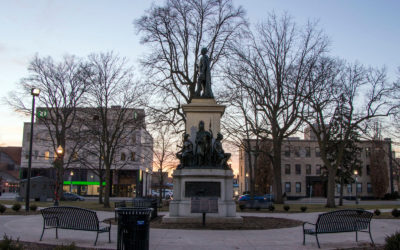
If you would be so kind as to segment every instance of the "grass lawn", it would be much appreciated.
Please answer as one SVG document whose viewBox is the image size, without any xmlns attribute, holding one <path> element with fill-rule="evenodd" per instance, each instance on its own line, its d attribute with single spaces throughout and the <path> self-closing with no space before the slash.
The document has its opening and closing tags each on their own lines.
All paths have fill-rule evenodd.
<svg viewBox="0 0 400 250">
<path fill-rule="evenodd" d="M 110 202 L 110 208 L 104 208 L 104 204 L 99 204 L 98 201 L 60 201 L 59 204 L 61 206 L 71 206 L 89 209 L 91 210 L 102 211 L 114 211 L 114 202 Z M 30 202 L 30 204 L 34 204 L 38 206 L 39 207 L 46 207 L 53 206 L 54 202 Z M 10 200 L 2 200 L 1 202 L 0 200 L 0 204 L 7 205 L 12 205 L 16 203 L 18 203 L 25 206 L 25 202 L 18 202 Z M 21 214 L 22 210 L 25 214 L 25 209 L 21 209 L 20 212 Z M 7 208 L 7 211 L 12 211 L 11 208 Z"/>
<path fill-rule="evenodd" d="M 283 207 L 286 205 L 280 204 L 274 204 L 275 208 L 274 212 L 273 213 L 296 213 L 301 212 L 300 208 L 304 206 L 307 207 L 306 213 L 307 212 L 327 212 L 342 209 L 354 209 L 359 208 L 376 210 L 374 209 L 387 209 L 400 208 L 400 205 L 389 205 L 385 204 L 377 205 L 350 205 L 338 206 L 335 208 L 329 208 L 325 207 L 325 204 L 285 204 L 290 207 L 289 211 L 286 212 Z M 237 211 L 240 212 L 263 212 L 272 213 L 267 209 L 261 209 L 258 211 L 254 209 L 246 209 L 240 210 L 240 209 L 237 205 Z"/>
<path fill-rule="evenodd" d="M 237 204 L 237 212 L 272 213 L 297 213 L 301 212 L 301 207 L 306 206 L 307 208 L 306 212 L 326 212 L 341 209 L 352 209 L 359 208 L 375 210 L 376 209 L 391 209 L 396 208 L 400 209 L 400 205 L 390 205 L 386 204 L 376 205 L 350 205 L 338 206 L 335 208 L 326 208 L 324 204 L 286 204 L 290 207 L 289 211 L 285 211 L 282 204 L 274 204 L 275 208 L 274 212 L 272 212 L 267 209 L 262 209 L 258 210 L 252 209 L 245 209 L 241 210 Z M 60 201 L 60 206 L 72 206 L 84 208 L 92 210 L 101 211 L 114 211 L 114 202 L 110 203 L 111 208 L 104 208 L 103 204 L 99 204 L 98 201 Z M 39 207 L 46 207 L 53 206 L 53 202 L 32 202 L 29 204 L 35 204 Z M 14 212 L 11 208 L 7 208 L 6 212 L 3 214 L 12 215 L 21 214 L 26 214 L 24 209 L 22 209 L 18 212 Z M 7 205 L 12 205 L 18 202 L 15 201 L 8 200 L 1 200 L 0 204 Z M 168 205 L 164 205 L 158 210 L 167 212 L 169 209 Z M 22 205 L 26 204 L 23 202 L 19 202 Z M 390 213 L 387 214 L 394 218 Z M 384 214 L 386 213 L 382 213 L 381 216 Z"/>
<path fill-rule="evenodd" d="M 378 216 L 374 215 L 373 218 L 376 219 L 400 219 L 400 217 L 395 217 L 390 213 L 392 212 L 384 212 L 382 213 Z"/>
</svg>

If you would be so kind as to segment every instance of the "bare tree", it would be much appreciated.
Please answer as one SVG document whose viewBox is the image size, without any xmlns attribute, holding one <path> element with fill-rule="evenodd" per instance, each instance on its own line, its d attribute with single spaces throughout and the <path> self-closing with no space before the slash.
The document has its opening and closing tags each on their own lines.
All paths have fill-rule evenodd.
<svg viewBox="0 0 400 250">
<path fill-rule="evenodd" d="M 258 134 L 262 134 L 264 138 L 272 140 L 272 149 L 270 153 L 274 174 L 274 188 L 277 203 L 283 203 L 282 196 L 281 169 L 281 149 L 283 140 L 297 132 L 302 123 L 300 117 L 304 109 L 304 99 L 307 94 L 306 83 L 318 59 L 325 53 L 327 46 L 327 40 L 321 31 L 317 30 L 315 24 L 310 22 L 304 27 L 298 28 L 289 16 L 285 14 L 280 17 L 270 13 L 266 21 L 258 25 L 255 33 L 249 36 L 248 44 L 237 44 L 234 48 L 234 58 L 228 66 L 226 77 L 233 83 L 242 85 L 249 95 L 255 98 L 254 108 L 259 113 L 258 117 L 263 125 Z"/>
<path fill-rule="evenodd" d="M 56 169 L 56 186 L 55 195 L 57 200 L 62 191 L 62 187 L 64 170 L 74 161 L 73 152 L 77 150 L 81 145 L 79 140 L 75 140 L 75 136 L 80 129 L 80 126 L 74 126 L 76 115 L 76 108 L 80 106 L 84 100 L 84 96 L 87 91 L 87 79 L 84 73 L 87 66 L 74 56 L 66 56 L 59 62 L 55 62 L 51 57 L 41 58 L 36 55 L 30 63 L 28 70 L 30 74 L 28 77 L 22 79 L 19 84 L 20 88 L 9 97 L 8 102 L 17 112 L 30 113 L 31 111 L 24 101 L 25 96 L 30 96 L 31 88 L 38 88 L 42 91 L 38 98 L 38 105 L 43 109 L 47 110 L 47 116 L 39 118 L 39 122 L 45 126 L 51 139 L 46 143 L 50 143 L 55 153 L 59 145 L 66 151 L 55 165 Z"/>
<path fill-rule="evenodd" d="M 173 129 L 170 128 L 170 126 L 157 126 L 152 129 L 153 138 L 155 138 L 153 150 L 153 167 L 158 170 L 159 175 L 158 179 L 159 197 L 160 205 L 162 200 L 162 195 L 165 187 L 164 184 L 165 181 L 163 173 L 167 172 L 177 166 L 177 160 L 174 152 L 176 148 L 175 146 L 177 142 L 176 138 L 173 134 Z"/>
<path fill-rule="evenodd" d="M 227 91 L 222 95 L 223 99 L 223 102 L 229 104 L 227 110 L 222 127 L 227 136 L 227 140 L 232 144 L 244 151 L 245 155 L 245 160 L 247 164 L 249 177 L 245 176 L 249 182 L 249 189 L 251 199 L 255 196 L 255 176 L 257 169 L 258 157 L 260 153 L 260 129 L 262 121 L 259 116 L 259 112 L 256 108 L 254 96 L 250 95 L 242 85 L 234 81 L 230 81 L 231 84 L 225 86 Z M 236 75 L 230 73 L 229 77 L 235 77 Z M 237 74 L 241 74 L 238 71 Z"/>
<path fill-rule="evenodd" d="M 366 68 L 357 64 L 346 64 L 325 59 L 320 61 L 319 66 L 310 79 L 310 94 L 307 100 L 307 112 L 305 112 L 304 120 L 310 127 L 317 138 L 321 153 L 321 158 L 328 172 L 327 207 L 335 207 L 334 195 L 335 183 L 335 177 L 337 173 L 338 167 L 343 165 L 346 147 L 352 139 L 352 134 L 365 132 L 368 128 L 368 122 L 375 118 L 388 116 L 392 111 L 391 103 L 389 101 L 388 96 L 392 87 L 388 85 L 385 71 L 371 68 Z M 335 157 L 334 161 L 330 161 L 330 156 L 332 141 L 335 145 Z M 339 126 L 334 125 L 340 120 Z"/>
<path fill-rule="evenodd" d="M 111 169 L 117 169 L 122 166 L 118 164 L 125 164 L 121 158 L 122 163 L 115 158 L 120 155 L 122 148 L 126 146 L 129 141 L 135 140 L 135 131 L 139 129 L 145 128 L 144 117 L 144 111 L 135 108 L 142 104 L 142 101 L 145 96 L 137 82 L 133 81 L 133 77 L 125 59 L 118 56 L 111 52 L 106 53 L 93 54 L 88 57 L 90 67 L 86 73 L 89 77 L 90 83 L 88 102 L 93 108 L 91 114 L 93 118 L 91 122 L 94 126 L 91 131 L 96 139 L 94 142 L 98 144 L 99 153 L 98 156 L 104 165 L 106 186 L 105 184 L 104 207 L 110 207 L 109 197 L 111 190 Z"/>
<path fill-rule="evenodd" d="M 146 71 L 148 85 L 157 98 L 151 101 L 151 114 L 155 114 L 158 118 L 158 122 L 167 122 L 182 130 L 185 118 L 180 105 L 189 103 L 194 96 L 198 75 L 196 64 L 202 47 L 207 47 L 211 61 L 211 69 L 215 69 L 226 57 L 229 42 L 238 38 L 246 25 L 244 9 L 234 7 L 231 0 L 167 0 L 163 6 L 152 6 L 145 15 L 135 21 L 135 26 L 140 34 L 142 34 L 141 42 L 151 47 L 151 52 L 140 62 Z"/>
</svg>

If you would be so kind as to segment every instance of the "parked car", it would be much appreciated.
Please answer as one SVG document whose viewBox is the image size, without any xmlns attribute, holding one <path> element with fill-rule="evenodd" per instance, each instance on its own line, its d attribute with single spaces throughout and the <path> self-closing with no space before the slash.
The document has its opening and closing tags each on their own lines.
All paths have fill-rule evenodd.
<svg viewBox="0 0 400 250">
<path fill-rule="evenodd" d="M 65 193 L 63 194 L 64 200 L 69 201 L 84 201 L 85 199 L 85 198 L 79 195 L 72 193 Z"/>
<path fill-rule="evenodd" d="M 248 194 L 243 195 L 239 196 L 238 202 L 239 200 L 239 202 L 242 201 L 246 201 L 250 200 L 250 195 Z M 267 199 L 263 196 L 254 196 L 254 198 L 253 196 L 254 200 L 265 200 Z"/>
<path fill-rule="evenodd" d="M 252 208 L 256 209 L 267 208 L 271 205 L 272 205 L 272 200 L 269 199 L 268 200 L 266 196 L 256 196 L 252 197 L 254 198 L 252 201 L 249 194 L 245 194 L 245 195 L 240 196 L 238 201 L 239 207 L 241 210 L 245 208 Z M 267 197 L 269 198 L 271 198 L 271 197 Z"/>
<path fill-rule="evenodd" d="M 272 194 L 265 194 L 264 196 L 267 201 L 274 201 L 275 199 L 274 200 L 274 195 Z"/>
</svg>

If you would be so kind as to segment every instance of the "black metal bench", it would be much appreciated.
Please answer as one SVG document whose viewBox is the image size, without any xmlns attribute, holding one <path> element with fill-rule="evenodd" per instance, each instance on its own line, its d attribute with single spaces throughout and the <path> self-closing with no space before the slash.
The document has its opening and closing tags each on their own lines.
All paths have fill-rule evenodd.
<svg viewBox="0 0 400 250">
<path fill-rule="evenodd" d="M 110 236 L 111 226 L 111 221 L 109 225 L 101 227 L 96 213 L 97 212 L 85 209 L 76 207 L 60 206 L 51 207 L 40 210 L 44 220 L 43 225 L 43 230 L 40 239 L 41 242 L 44 232 L 44 230 L 54 228 L 56 229 L 56 237 L 58 240 L 58 229 L 67 229 L 88 231 L 92 231 L 97 232 L 96 239 L 93 245 L 96 245 L 99 233 L 109 232 L 109 242 L 111 242 Z"/>
<path fill-rule="evenodd" d="M 306 222 L 303 223 L 303 245 L 305 245 L 305 235 L 307 234 L 315 236 L 319 249 L 320 247 L 318 238 L 318 234 L 332 233 L 351 232 L 356 232 L 356 241 L 358 241 L 358 232 L 365 232 L 369 233 L 372 244 L 374 244 L 372 237 L 370 228 L 370 224 L 373 214 L 373 213 L 364 210 L 358 209 L 348 209 L 346 210 L 339 210 L 331 212 L 320 214 L 315 224 Z M 313 228 L 306 228 L 305 226 L 306 224 L 313 225 Z"/>
</svg>

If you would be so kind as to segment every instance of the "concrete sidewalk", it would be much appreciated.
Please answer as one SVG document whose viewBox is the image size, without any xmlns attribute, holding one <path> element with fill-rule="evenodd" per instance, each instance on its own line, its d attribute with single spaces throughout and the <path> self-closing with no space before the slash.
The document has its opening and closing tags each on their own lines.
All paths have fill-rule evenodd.
<svg viewBox="0 0 400 250">
<path fill-rule="evenodd" d="M 315 238 L 311 236 L 306 236 L 306 245 L 302 246 L 302 226 L 299 227 L 269 230 L 188 230 L 154 229 L 150 229 L 150 249 L 172 249 L 177 250 L 182 249 L 205 249 L 209 250 L 236 249 L 308 249 L 318 249 Z M 0 216 L 0 236 L 5 234 L 24 241 L 38 242 L 42 231 L 43 221 L 41 215 L 32 215 L 30 216 Z M 47 244 L 64 245 L 74 242 L 76 245 L 84 247 L 92 247 L 97 233 L 72 230 L 59 230 L 59 239 L 55 239 L 55 230 L 49 229 L 45 231 L 42 242 Z M 359 233 L 359 243 L 355 242 L 355 233 L 339 233 L 337 234 L 328 234 L 319 236 L 321 248 L 325 249 L 348 248 L 369 245 L 370 242 L 368 233 Z M 371 228 L 373 238 L 376 244 L 383 244 L 386 236 L 400 229 L 400 220 L 396 220 L 372 219 Z M 274 217 L 294 219 L 304 221 L 314 222 L 320 213 L 293 213 L 287 214 L 271 213 L 239 213 L 239 215 L 246 216 Z M 106 233 L 100 234 L 96 247 L 99 249 L 116 249 L 117 233 L 117 226 L 112 225 L 111 237 L 112 243 L 108 243 L 108 236 Z M 97 212 L 100 220 L 114 217 L 114 212 Z"/>
</svg>

